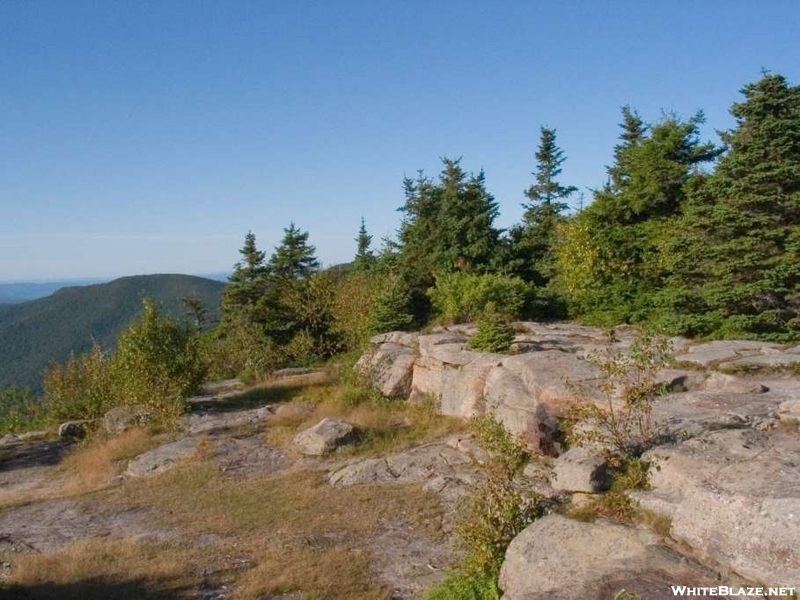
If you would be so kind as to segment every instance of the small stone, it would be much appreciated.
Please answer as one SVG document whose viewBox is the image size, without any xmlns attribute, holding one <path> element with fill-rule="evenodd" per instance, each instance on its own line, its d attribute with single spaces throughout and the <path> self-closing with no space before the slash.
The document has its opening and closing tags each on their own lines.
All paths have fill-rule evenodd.
<svg viewBox="0 0 800 600">
<path fill-rule="evenodd" d="M 59 437 L 63 439 L 81 439 L 86 436 L 93 423 L 93 420 L 74 420 L 70 421 L 66 421 L 59 426 L 58 433 Z"/>
<path fill-rule="evenodd" d="M 611 476 L 605 461 L 602 457 L 591 454 L 587 449 L 580 447 L 574 447 L 556 459 L 554 466 L 554 477 L 550 485 L 556 490 L 589 493 L 598 493 L 609 489 L 611 482 Z"/>
<path fill-rule="evenodd" d="M 296 435 L 292 443 L 302 454 L 313 456 L 320 456 L 331 452 L 343 446 L 353 443 L 355 438 L 355 428 L 349 423 L 340 419 L 326 418 L 314 426 Z"/>
</svg>

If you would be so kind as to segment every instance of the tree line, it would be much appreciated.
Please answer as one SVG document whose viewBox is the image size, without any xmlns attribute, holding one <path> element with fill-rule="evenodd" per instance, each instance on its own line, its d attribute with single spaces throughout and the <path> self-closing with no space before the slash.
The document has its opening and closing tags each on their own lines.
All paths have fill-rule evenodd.
<svg viewBox="0 0 800 600">
<path fill-rule="evenodd" d="M 446 158 L 437 179 L 421 173 L 403 182 L 405 197 L 399 231 L 375 251 L 362 218 L 354 260 L 345 270 L 321 271 L 308 235 L 291 224 L 269 261 L 256 247 L 255 235 L 248 233 L 224 300 L 220 338 L 232 339 L 246 331 L 270 347 L 288 349 L 288 360 L 299 358 L 304 350 L 315 356 L 353 347 L 369 333 L 423 326 L 433 320 L 458 320 L 453 306 L 471 294 L 478 311 L 468 312 L 473 319 L 488 302 L 511 318 L 572 318 L 601 326 L 635 323 L 657 327 L 668 334 L 722 338 L 756 338 L 787 342 L 800 338 L 800 92 L 781 75 L 764 73 L 761 79 L 742 88 L 743 99 L 730 108 L 736 127 L 720 134 L 720 143 L 700 140 L 701 111 L 687 119 L 668 112 L 655 122 L 646 122 L 632 107 L 623 106 L 619 137 L 607 175 L 586 208 L 571 212 L 568 206 L 579 190 L 561 178 L 566 155 L 558 145 L 555 128 L 541 127 L 532 184 L 524 193 L 522 221 L 505 231 L 497 227 L 498 203 L 486 187 L 484 172 L 467 173 L 458 160 Z M 343 304 L 357 315 L 342 315 Z"/>
<path fill-rule="evenodd" d="M 54 406 L 79 406 L 88 382 L 103 382 L 106 372 L 141 378 L 141 387 L 163 413 L 200 378 L 236 376 L 255 381 L 281 366 L 309 364 L 341 353 L 358 353 L 373 333 L 421 328 L 432 323 L 480 322 L 480 333 L 472 347 L 501 352 L 512 339 L 507 324 L 516 319 L 576 319 L 603 327 L 632 322 L 664 333 L 696 337 L 761 339 L 789 343 L 800 339 L 800 89 L 778 74 L 764 73 L 760 80 L 745 86 L 730 110 L 736 126 L 720 134 L 720 143 L 700 140 L 701 111 L 687 119 L 668 112 L 655 122 L 647 122 L 630 106 L 623 107 L 619 138 L 606 177 L 584 209 L 568 210 L 578 188 L 561 179 L 566 153 L 558 146 L 555 128 L 541 127 L 531 186 L 524 192 L 522 221 L 504 231 L 497 226 L 498 202 L 487 189 L 484 172 L 467 173 L 458 160 L 445 158 L 437 178 L 421 172 L 403 182 L 402 220 L 396 235 L 376 248 L 362 218 L 353 262 L 322 270 L 308 233 L 291 223 L 271 256 L 258 248 L 255 235 L 249 231 L 223 296 L 220 323 L 209 332 L 179 325 L 148 308 L 142 322 L 125 335 L 132 349 L 114 360 L 97 352 L 53 369 L 45 376 L 45 394 Z M 186 365 L 174 373 L 156 369 L 153 380 L 145 366 L 166 361 L 154 351 L 166 344 L 174 362 Z M 15 396 L 0 413 L 28 406 L 28 399 Z M 80 414 L 95 414 L 110 401 L 104 391 L 104 399 Z M 162 380 L 170 383 L 163 394 L 154 391 Z"/>
</svg>

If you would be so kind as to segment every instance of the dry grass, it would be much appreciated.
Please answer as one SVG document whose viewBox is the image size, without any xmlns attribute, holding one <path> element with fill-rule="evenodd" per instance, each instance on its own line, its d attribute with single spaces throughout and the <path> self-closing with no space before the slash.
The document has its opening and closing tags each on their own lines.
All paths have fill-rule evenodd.
<svg viewBox="0 0 800 600">
<path fill-rule="evenodd" d="M 130 510 L 144 505 L 158 508 L 160 526 L 184 530 L 191 539 L 203 534 L 213 534 L 224 538 L 254 562 L 254 568 L 240 574 L 237 581 L 240 592 L 236 598 L 256 599 L 268 594 L 302 591 L 306 599 L 342 599 L 387 598 L 388 592 L 373 572 L 371 538 L 385 521 L 402 521 L 415 530 L 417 535 L 436 544 L 445 543 L 441 527 L 442 515 L 437 498 L 412 485 L 385 484 L 343 489 L 330 488 L 320 472 L 298 471 L 274 477 L 256 477 L 242 480 L 225 478 L 212 465 L 195 463 L 149 480 L 131 482 L 95 496 L 92 500 L 115 510 Z"/>
<path fill-rule="evenodd" d="M 71 545 L 56 554 L 13 557 L 14 570 L 7 589 L 40 598 L 192 598 L 200 596 L 200 590 L 224 583 L 236 591 L 232 598 L 252 600 L 298 591 L 307 599 L 367 600 L 389 597 L 391 592 L 376 574 L 376 559 L 392 556 L 391 549 L 376 546 L 375 538 L 389 522 L 413 530 L 413 536 L 432 545 L 447 544 L 439 498 L 415 485 L 383 484 L 342 489 L 329 487 L 322 471 L 292 470 L 273 476 L 229 478 L 210 460 L 216 444 L 210 439 L 202 440 L 196 459 L 158 477 L 125 481 L 119 486 L 105 487 L 120 472 L 125 460 L 151 448 L 155 441 L 141 430 L 132 430 L 116 438 L 94 440 L 67 457 L 56 472 L 68 478 L 69 494 L 90 493 L 81 500 L 82 510 L 116 514 L 145 508 L 152 527 L 178 532 L 175 541 L 168 543 L 98 540 Z M 269 382 L 205 408 L 224 411 L 281 403 L 280 414 L 268 420 L 266 437 L 269 444 L 287 446 L 296 432 L 328 416 L 347 418 L 362 432 L 358 446 L 347 452 L 375 454 L 397 451 L 442 437 L 464 427 L 458 420 L 436 415 L 431 407 L 384 400 L 356 385 L 335 385 L 326 373 L 301 383 L 296 380 Z M 220 541 L 212 546 L 195 546 L 204 533 Z M 231 568 L 231 555 L 248 560 L 249 568 Z"/>
<path fill-rule="evenodd" d="M 440 439 L 448 435 L 464 430 L 466 426 L 462 420 L 436 414 L 433 403 L 416 405 L 405 402 L 385 399 L 370 391 L 353 385 L 328 385 L 306 390 L 281 406 L 279 414 L 270 420 L 265 440 L 271 446 L 288 447 L 295 434 L 327 417 L 340 417 L 352 423 L 360 432 L 359 444 L 344 451 L 343 455 L 379 455 L 402 451 L 414 446 Z"/>
<path fill-rule="evenodd" d="M 94 439 L 65 458 L 61 466 L 69 472 L 69 478 L 62 491 L 68 495 L 85 493 L 103 488 L 117 475 L 121 472 L 123 461 L 134 457 L 154 447 L 157 443 L 151 436 L 142 429 L 134 428 L 123 433 L 118 436 L 109 438 L 101 437 Z"/>
<path fill-rule="evenodd" d="M 172 544 L 158 544 L 125 540 L 108 541 L 94 539 L 73 544 L 56 553 L 14 556 L 12 575 L 6 583 L 8 596 L 43 599 L 105 599 L 109 598 L 137 600 L 143 598 L 196 598 L 199 585 L 203 584 L 202 566 L 222 558 L 188 546 Z M 217 579 L 222 582 L 233 578 L 222 568 L 217 570 Z"/>
</svg>

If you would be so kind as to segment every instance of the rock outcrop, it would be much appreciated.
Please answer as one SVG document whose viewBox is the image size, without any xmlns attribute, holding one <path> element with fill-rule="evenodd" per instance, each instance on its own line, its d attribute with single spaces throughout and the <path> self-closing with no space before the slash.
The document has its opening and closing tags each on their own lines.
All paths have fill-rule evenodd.
<svg viewBox="0 0 800 600">
<path fill-rule="evenodd" d="M 392 455 L 382 458 L 364 459 L 336 470 L 329 477 L 330 484 L 337 487 L 347 487 L 377 483 L 419 483 L 426 490 L 438 493 L 448 500 L 455 500 L 475 487 L 480 478 L 475 460 L 462 445 L 460 450 L 458 441 L 447 443 L 436 443 L 424 445 L 402 453 Z"/>
<path fill-rule="evenodd" d="M 130 461 L 125 474 L 130 477 L 147 477 L 161 474 L 172 469 L 182 461 L 193 457 L 197 451 L 200 441 L 196 438 L 186 437 L 174 442 L 163 445 L 140 455 Z"/>
<path fill-rule="evenodd" d="M 614 598 L 616 592 L 623 590 L 642 598 L 652 599 L 673 598 L 671 585 L 707 586 L 718 585 L 714 572 L 669 550 L 661 544 L 659 537 L 650 531 L 625 526 L 601 520 L 590 523 L 579 522 L 557 515 L 551 515 L 538 520 L 513 540 L 507 551 L 500 577 L 500 586 L 504 593 L 503 600 L 573 600 L 577 598 Z"/>
<path fill-rule="evenodd" d="M 800 549 L 797 544 L 800 534 L 800 440 L 796 433 L 781 431 L 759 431 L 749 428 L 709 431 L 682 443 L 654 448 L 646 456 L 654 465 L 650 479 L 654 491 L 636 496 L 642 505 L 671 518 L 670 536 L 689 545 L 700 557 L 728 567 L 746 578 L 786 586 L 800 586 Z"/>
<path fill-rule="evenodd" d="M 582 523 L 551 515 L 536 522 L 515 539 L 508 550 L 501 580 L 506 599 L 612 597 L 623 588 L 648 598 L 673 597 L 669 584 L 708 586 L 738 581 L 759 581 L 771 586 L 800 587 L 800 438 L 797 434 L 800 417 L 800 347 L 753 341 L 719 341 L 700 343 L 674 338 L 672 365 L 656 374 L 666 393 L 654 400 L 652 418 L 661 434 L 660 443 L 643 457 L 650 462 L 650 490 L 629 493 L 639 506 L 669 523 L 669 538 L 665 544 L 658 533 L 608 522 Z M 598 329 L 568 324 L 517 323 L 513 355 L 485 354 L 467 349 L 473 326 L 442 327 L 427 335 L 388 334 L 374 338 L 378 348 L 361 359 L 362 371 L 378 373 L 372 383 L 414 403 L 433 396 L 441 413 L 462 417 L 491 413 L 514 433 L 524 437 L 532 449 L 558 457 L 553 461 L 530 464 L 525 476 L 549 482 L 540 486 L 545 495 L 572 495 L 575 499 L 607 490 L 611 480 L 602 457 L 580 447 L 564 452 L 559 432 L 564 410 L 574 402 L 605 402 L 599 371 L 587 357 L 606 348 L 606 338 Z M 440 449 L 418 450 L 387 458 L 362 461 L 332 473 L 331 483 L 338 485 L 409 479 L 431 485 L 442 455 Z M 629 327 L 619 331 L 611 351 L 625 351 L 636 337 Z M 387 371 L 370 371 L 374 359 L 392 367 Z"/>
</svg>

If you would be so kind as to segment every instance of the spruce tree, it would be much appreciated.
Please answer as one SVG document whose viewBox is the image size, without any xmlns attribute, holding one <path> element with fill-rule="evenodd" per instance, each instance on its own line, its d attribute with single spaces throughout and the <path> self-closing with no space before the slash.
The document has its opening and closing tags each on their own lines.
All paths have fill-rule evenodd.
<svg viewBox="0 0 800 600">
<path fill-rule="evenodd" d="M 371 316 L 369 326 L 370 332 L 374 334 L 400 330 L 407 330 L 414 320 L 413 315 L 409 312 L 410 295 L 403 281 L 395 275 L 388 275 L 384 286 L 376 301 L 375 307 Z"/>
<path fill-rule="evenodd" d="M 537 181 L 524 192 L 530 202 L 521 204 L 525 210 L 521 228 L 513 233 L 517 248 L 516 253 L 520 262 L 519 272 L 522 277 L 540 287 L 546 286 L 554 272 L 555 264 L 553 250 L 556 240 L 556 232 L 558 223 L 563 221 L 563 214 L 568 208 L 567 199 L 577 191 L 576 187 L 563 185 L 556 180 L 562 171 L 561 165 L 566 161 L 563 151 L 556 145 L 556 129 L 541 127 L 540 132 L 540 143 L 536 153 L 537 167 L 533 173 Z"/>
<path fill-rule="evenodd" d="M 493 196 L 486 190 L 484 172 L 480 172 L 476 175 L 465 172 L 460 165 L 460 160 L 445 159 L 438 183 L 420 173 L 415 180 L 407 178 L 403 181 L 407 201 L 400 210 L 405 213 L 399 234 L 401 261 L 408 269 L 424 275 L 425 279 L 430 280 L 434 271 L 479 270 L 488 268 L 498 247 L 500 231 L 493 224 L 498 215 L 498 206 Z"/>
<path fill-rule="evenodd" d="M 234 313 L 251 311 L 265 290 L 267 270 L 264 263 L 265 253 L 257 249 L 255 235 L 250 231 L 246 234 L 244 245 L 239 251 L 243 258 L 234 266 L 234 270 L 229 279 L 229 283 L 223 295 L 222 308 L 222 322 L 230 320 Z"/>
<path fill-rule="evenodd" d="M 615 164 L 608 168 L 609 182 L 595 193 L 594 202 L 580 216 L 580 224 L 588 229 L 589 240 L 582 240 L 594 258 L 591 276 L 582 287 L 597 290 L 591 297 L 584 295 L 581 306 L 575 307 L 592 321 L 606 325 L 615 325 L 621 322 L 640 321 L 651 316 L 656 298 L 670 272 L 664 256 L 663 248 L 671 238 L 690 191 L 705 179 L 700 166 L 716 158 L 722 150 L 713 144 L 700 142 L 699 127 L 705 120 L 701 111 L 686 121 L 668 113 L 659 123 L 645 126 L 636 113 L 624 107 L 621 140 L 615 148 Z M 568 260 L 569 252 L 561 251 L 560 255 Z"/>
<path fill-rule="evenodd" d="M 743 88 L 744 101 L 733 105 L 730 112 L 736 118 L 736 127 L 720 135 L 729 150 L 708 182 L 694 194 L 683 224 L 687 233 L 675 243 L 676 269 L 667 293 L 674 308 L 683 314 L 683 326 L 691 333 L 709 333 L 724 337 L 765 337 L 778 340 L 800 339 L 800 86 L 790 86 L 781 75 L 765 74 L 760 80 Z"/>
<path fill-rule="evenodd" d="M 630 177 L 630 167 L 628 159 L 629 154 L 645 140 L 649 129 L 638 113 L 626 104 L 622 109 L 623 120 L 620 125 L 622 132 L 619 136 L 621 142 L 614 147 L 614 164 L 607 169 L 609 177 L 608 189 L 620 191 L 624 187 Z"/>
<path fill-rule="evenodd" d="M 410 294 L 410 307 L 417 320 L 424 321 L 430 310 L 430 302 L 425 292 L 434 284 L 434 273 L 457 271 L 485 271 L 493 268 L 500 245 L 500 231 L 493 225 L 498 213 L 498 206 L 493 196 L 486 190 L 484 173 L 473 174 L 465 172 L 460 165 L 460 160 L 443 158 L 444 167 L 437 182 L 420 172 L 416 179 L 405 178 L 404 183 L 406 202 L 400 210 L 405 214 L 398 236 L 397 269 Z"/>
<path fill-rule="evenodd" d="M 286 345 L 297 334 L 304 329 L 307 324 L 302 311 L 298 309 L 295 299 L 303 295 L 309 283 L 310 278 L 319 271 L 319 263 L 315 254 L 315 246 L 308 244 L 309 232 L 303 232 L 292 222 L 284 231 L 284 236 L 280 244 L 276 247 L 267 264 L 267 291 L 260 299 L 257 310 L 259 321 L 264 324 L 267 335 L 279 345 Z"/>
<path fill-rule="evenodd" d="M 309 233 L 303 232 L 292 222 L 289 227 L 284 229 L 284 236 L 281 242 L 275 249 L 267 265 L 267 271 L 272 282 L 292 281 L 298 281 L 307 279 L 319 270 L 319 263 L 315 254 L 316 248 L 308 243 Z"/>
<path fill-rule="evenodd" d="M 364 271 L 368 270 L 374 266 L 377 260 L 374 253 L 371 249 L 372 236 L 368 234 L 366 227 L 364 218 L 362 216 L 358 235 L 355 240 L 357 244 L 357 250 L 353 265 L 353 271 Z"/>
</svg>

